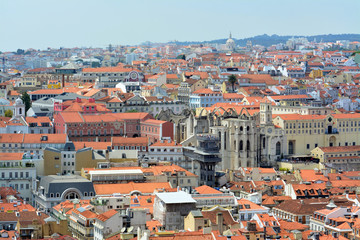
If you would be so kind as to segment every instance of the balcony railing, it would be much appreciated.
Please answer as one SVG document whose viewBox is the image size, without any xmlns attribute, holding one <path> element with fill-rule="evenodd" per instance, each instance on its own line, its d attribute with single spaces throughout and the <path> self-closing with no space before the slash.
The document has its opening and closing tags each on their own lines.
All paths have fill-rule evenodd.
<svg viewBox="0 0 360 240">
<path fill-rule="evenodd" d="M 339 134 L 339 131 L 336 129 L 332 129 L 332 131 L 328 131 L 326 128 L 325 133 L 326 134 Z"/>
</svg>

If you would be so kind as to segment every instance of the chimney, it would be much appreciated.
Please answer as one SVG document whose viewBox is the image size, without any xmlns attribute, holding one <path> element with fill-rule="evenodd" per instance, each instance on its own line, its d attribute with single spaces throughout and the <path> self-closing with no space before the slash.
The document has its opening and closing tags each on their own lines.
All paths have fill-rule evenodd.
<svg viewBox="0 0 360 240">
<path fill-rule="evenodd" d="M 256 223 L 251 222 L 247 222 L 247 230 L 250 231 L 254 231 L 254 233 L 257 229 L 256 228 Z"/>
<path fill-rule="evenodd" d="M 292 232 L 295 240 L 302 240 L 302 233 L 300 232 L 301 231 L 296 230 L 292 231 Z"/>
<path fill-rule="evenodd" d="M 141 230 L 139 226 L 137 229 L 137 240 L 141 240 Z"/>
<path fill-rule="evenodd" d="M 314 232 L 313 235 L 313 240 L 319 240 L 320 238 L 320 236 L 319 232 Z"/>
<path fill-rule="evenodd" d="M 218 229 L 220 233 L 220 235 L 223 235 L 223 214 L 222 212 L 218 212 L 216 216 L 216 224 L 218 225 Z"/>
</svg>

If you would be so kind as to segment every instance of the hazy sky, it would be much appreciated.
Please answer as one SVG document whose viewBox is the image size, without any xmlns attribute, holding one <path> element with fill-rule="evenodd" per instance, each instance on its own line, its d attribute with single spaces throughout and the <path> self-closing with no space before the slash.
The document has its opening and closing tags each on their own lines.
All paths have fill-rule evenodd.
<svg viewBox="0 0 360 240">
<path fill-rule="evenodd" d="M 13 51 L 19 48 L 30 48 L 43 49 L 49 47 L 79 47 L 84 46 L 103 47 L 109 44 L 138 44 L 147 40 L 154 42 L 166 42 L 172 40 L 184 41 L 189 40 L 210 40 L 228 37 L 230 30 L 235 38 L 241 38 L 264 34 L 293 35 L 305 35 L 347 33 L 359 33 L 360 15 L 360 0 L 303 0 L 299 1 L 291 0 L 159 0 L 133 0 L 129 1 L 113 0 L 0 0 L 0 51 Z"/>
</svg>

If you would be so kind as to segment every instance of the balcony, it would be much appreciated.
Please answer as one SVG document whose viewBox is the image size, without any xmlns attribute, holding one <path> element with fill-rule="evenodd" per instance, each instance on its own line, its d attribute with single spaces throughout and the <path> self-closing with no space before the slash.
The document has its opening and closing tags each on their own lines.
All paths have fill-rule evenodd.
<svg viewBox="0 0 360 240">
<path fill-rule="evenodd" d="M 335 128 L 333 129 L 327 129 L 325 130 L 325 134 L 339 134 L 339 131 Z"/>
</svg>

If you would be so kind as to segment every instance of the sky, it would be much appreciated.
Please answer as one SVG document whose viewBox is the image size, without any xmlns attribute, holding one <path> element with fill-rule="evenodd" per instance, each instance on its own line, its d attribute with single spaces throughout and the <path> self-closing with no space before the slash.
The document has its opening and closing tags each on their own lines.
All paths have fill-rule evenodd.
<svg viewBox="0 0 360 240">
<path fill-rule="evenodd" d="M 24 49 L 33 48 L 38 49 L 66 47 L 104 47 L 110 44 L 117 45 L 135 45 L 147 41 L 155 42 L 182 41 L 203 41 L 227 38 L 231 30 L 233 38 L 239 39 L 263 34 L 294 35 L 308 35 L 352 33 L 360 33 L 360 0 L 354 0 L 339 1 L 335 0 L 303 0 L 299 1 L 289 0 L 164 0 L 21 0 L 0 0 L 0 51 L 15 51 L 19 48 Z"/>
</svg>

